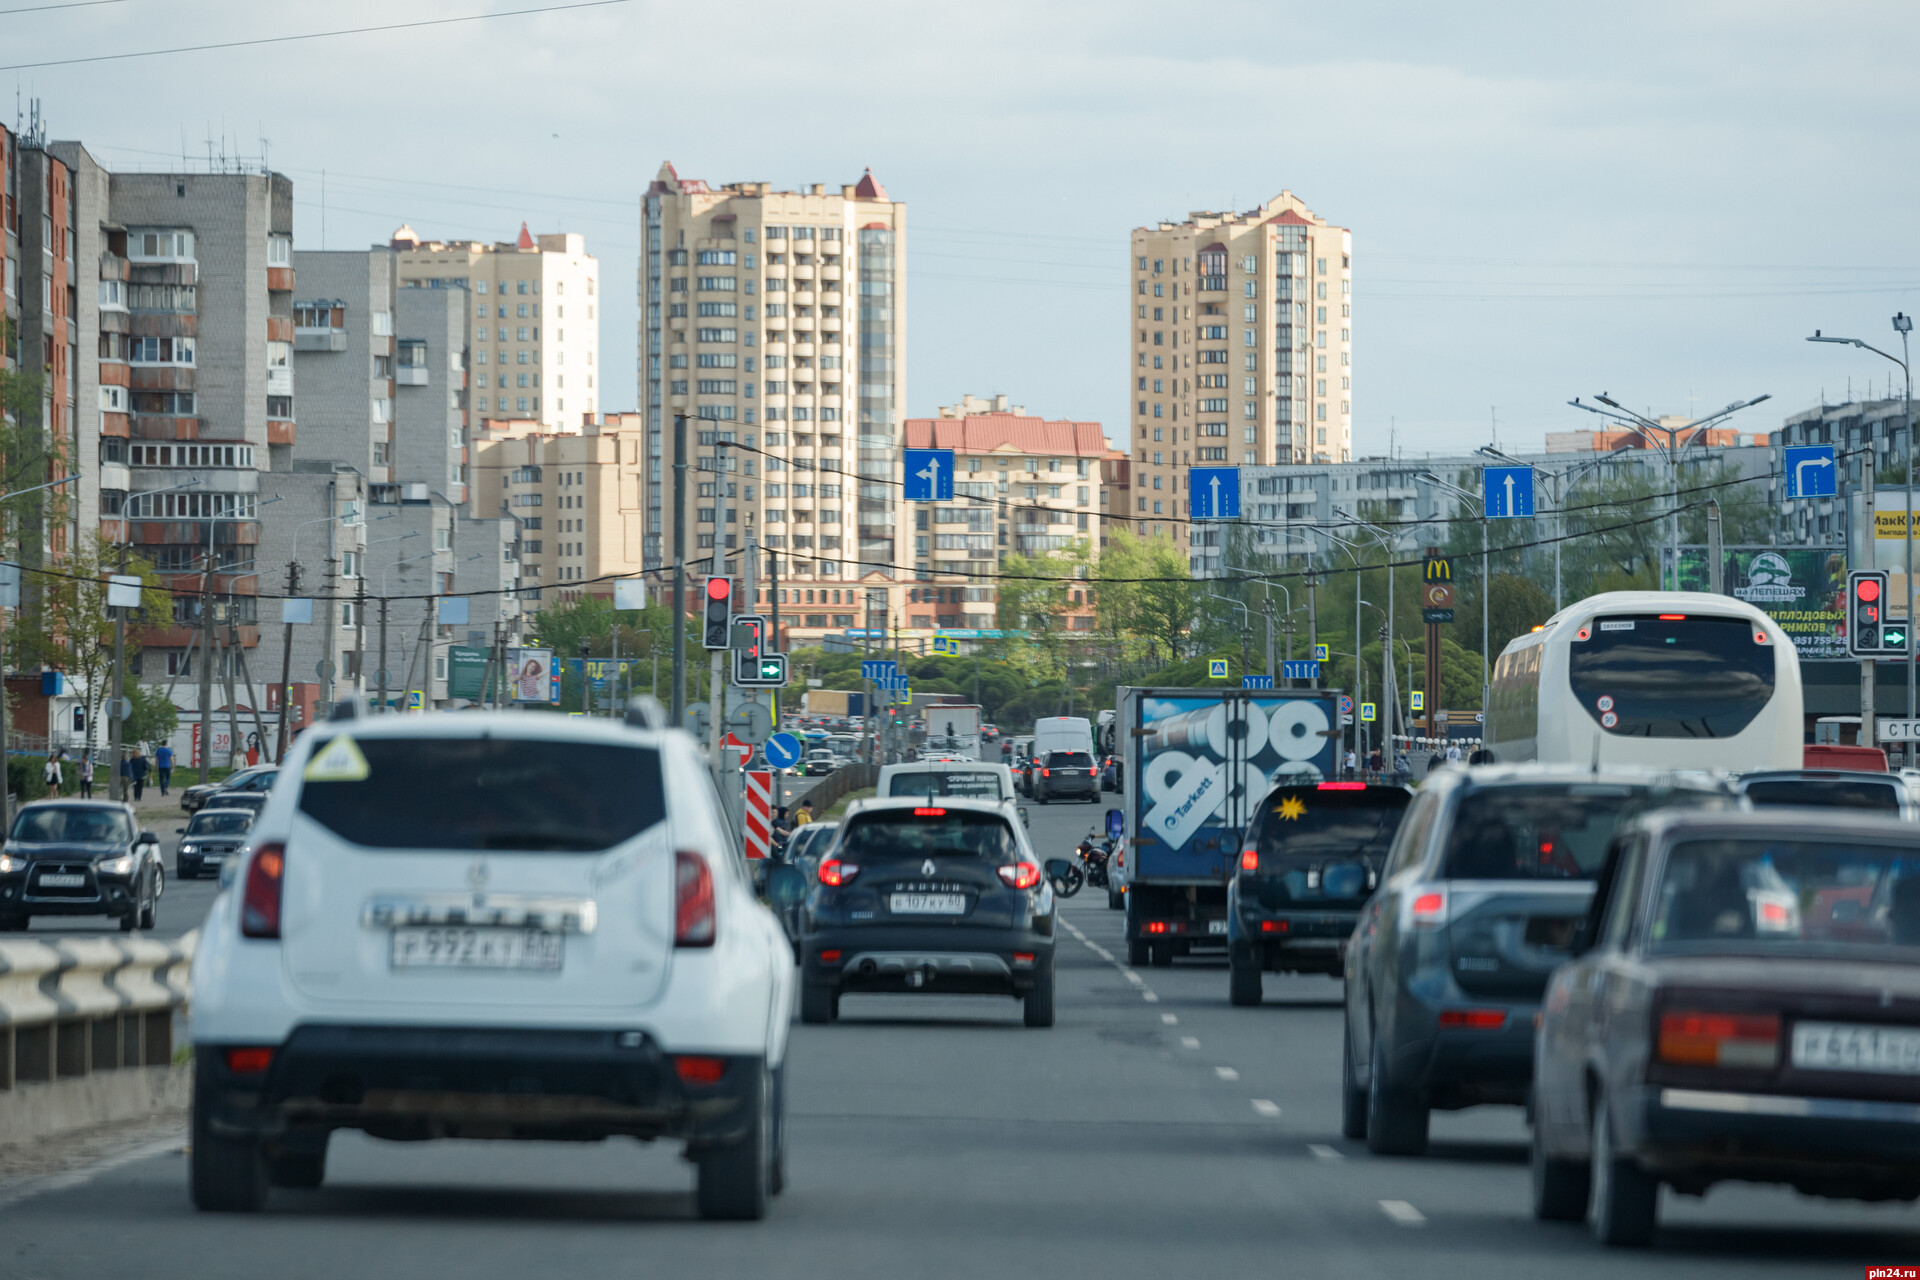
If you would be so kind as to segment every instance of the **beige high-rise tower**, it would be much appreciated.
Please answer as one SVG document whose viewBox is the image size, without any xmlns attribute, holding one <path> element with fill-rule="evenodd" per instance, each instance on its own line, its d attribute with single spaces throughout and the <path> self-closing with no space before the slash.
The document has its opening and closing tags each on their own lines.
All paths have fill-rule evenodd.
<svg viewBox="0 0 1920 1280">
<path fill-rule="evenodd" d="M 1184 222 L 1137 228 L 1132 232 L 1128 267 L 1133 290 L 1129 376 L 1132 423 L 1131 498 L 1136 531 L 1153 533 L 1153 516 L 1186 517 L 1186 474 L 1192 466 L 1350 461 L 1352 393 L 1352 233 L 1317 216 L 1288 190 L 1246 213 L 1195 212 Z M 1170 520 L 1162 531 L 1177 534 L 1188 527 Z"/>
<path fill-rule="evenodd" d="M 640 361 L 648 456 L 645 562 L 649 569 L 671 568 L 674 417 L 685 414 L 689 465 L 684 534 L 691 583 L 713 569 L 715 553 L 738 555 L 749 541 L 778 557 L 782 589 L 803 610 L 780 610 L 791 644 L 867 626 L 884 591 L 889 624 L 903 602 L 905 575 L 895 575 L 900 414 L 904 399 L 905 204 L 893 201 L 869 171 L 856 183 L 781 192 L 760 181 L 712 187 L 663 165 L 644 197 Z M 757 603 L 770 604 L 762 559 Z"/>
<path fill-rule="evenodd" d="M 597 259 L 587 253 L 579 234 L 532 235 L 524 222 L 516 240 L 487 244 L 475 241 L 423 241 L 406 225 L 396 230 L 389 246 L 397 253 L 400 288 L 466 288 L 471 327 L 470 404 L 474 425 L 487 420 L 537 420 L 549 431 L 576 431 L 601 405 L 598 335 Z"/>
</svg>

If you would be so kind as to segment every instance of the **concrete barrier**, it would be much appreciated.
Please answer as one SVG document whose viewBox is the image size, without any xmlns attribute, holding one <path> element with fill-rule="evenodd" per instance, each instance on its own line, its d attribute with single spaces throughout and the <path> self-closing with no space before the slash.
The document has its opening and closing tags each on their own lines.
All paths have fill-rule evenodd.
<svg viewBox="0 0 1920 1280">
<path fill-rule="evenodd" d="M 129 1118 L 185 1103 L 186 1072 L 174 1064 L 173 1022 L 189 1000 L 188 974 L 197 934 L 174 941 L 99 938 L 0 942 L 0 1145 L 99 1123 Z"/>
</svg>

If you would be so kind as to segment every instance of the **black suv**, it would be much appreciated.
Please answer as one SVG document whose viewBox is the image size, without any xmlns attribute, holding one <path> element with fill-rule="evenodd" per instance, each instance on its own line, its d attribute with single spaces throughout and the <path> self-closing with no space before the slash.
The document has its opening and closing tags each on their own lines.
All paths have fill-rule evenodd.
<svg viewBox="0 0 1920 1280">
<path fill-rule="evenodd" d="M 851 806 L 833 844 L 820 857 L 802 916 L 802 1022 L 827 1023 L 837 1017 L 840 994 L 903 992 L 1010 995 L 1023 1001 L 1026 1026 L 1047 1027 L 1054 1023 L 1054 894 L 1018 823 L 1003 803 L 945 797 L 937 807 L 906 797 L 857 801 Z"/>
<path fill-rule="evenodd" d="M 139 829 L 132 809 L 123 803 L 101 800 L 36 801 L 20 809 L 0 851 L 0 931 L 24 930 L 33 916 L 106 916 L 117 919 L 121 931 L 153 928 L 157 903 L 165 887 L 158 836 Z"/>
<path fill-rule="evenodd" d="M 233 808 L 204 808 L 196 813 L 186 827 L 175 829 L 183 835 L 176 856 L 176 874 L 181 880 L 196 879 L 205 871 L 218 872 L 226 859 L 237 857 L 246 847 L 247 834 L 257 814 L 257 807 Z"/>
<path fill-rule="evenodd" d="M 264 764 L 251 767 L 232 774 L 223 780 L 190 786 L 181 792 L 181 809 L 190 814 L 209 806 L 209 802 L 219 793 L 232 792 L 264 793 L 270 790 L 279 770 L 277 765 Z"/>
<path fill-rule="evenodd" d="M 1405 787 L 1349 782 L 1279 785 L 1270 791 L 1250 825 L 1228 891 L 1228 941 L 1231 1004 L 1255 1005 L 1261 1002 L 1263 970 L 1341 974 L 1345 947 L 1365 902 L 1377 886 L 1389 850 L 1412 796 Z"/>
<path fill-rule="evenodd" d="M 1074 798 L 1099 803 L 1098 771 L 1091 753 L 1076 751 L 1051 751 L 1031 772 L 1033 799 L 1043 804 L 1055 799 Z"/>
</svg>

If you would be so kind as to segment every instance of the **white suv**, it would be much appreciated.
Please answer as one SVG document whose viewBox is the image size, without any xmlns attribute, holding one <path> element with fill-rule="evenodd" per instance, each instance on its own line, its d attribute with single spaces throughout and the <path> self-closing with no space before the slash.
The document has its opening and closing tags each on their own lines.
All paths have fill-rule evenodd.
<svg viewBox="0 0 1920 1280">
<path fill-rule="evenodd" d="M 208 1210 L 260 1210 L 271 1186 L 319 1186 L 330 1131 L 351 1127 L 381 1138 L 676 1139 L 698 1166 L 697 1205 L 707 1218 L 759 1218 L 784 1178 L 784 1058 L 795 979 L 792 950 L 776 917 L 756 900 L 745 861 L 690 737 L 675 731 L 542 714 L 510 712 L 330 720 L 304 734 L 253 828 L 237 875 L 211 908 L 193 964 L 191 1035 L 195 1049 L 191 1177 L 194 1204 Z"/>
</svg>

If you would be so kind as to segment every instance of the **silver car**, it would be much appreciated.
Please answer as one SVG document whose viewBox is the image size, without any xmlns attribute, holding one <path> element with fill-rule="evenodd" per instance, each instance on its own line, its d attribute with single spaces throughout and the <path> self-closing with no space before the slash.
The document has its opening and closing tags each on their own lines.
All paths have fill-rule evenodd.
<svg viewBox="0 0 1920 1280">
<path fill-rule="evenodd" d="M 1532 1077 L 1534 1017 L 1551 971 L 1566 960 L 1617 824 L 1635 814 L 1670 805 L 1733 805 L 1730 789 L 1704 776 L 1518 764 L 1446 770 L 1429 776 L 1402 822 L 1376 892 L 1364 907 L 1347 950 L 1343 1132 L 1382 1154 L 1421 1154 L 1426 1149 L 1430 1111 L 1491 1103 L 1525 1104 Z"/>
</svg>

